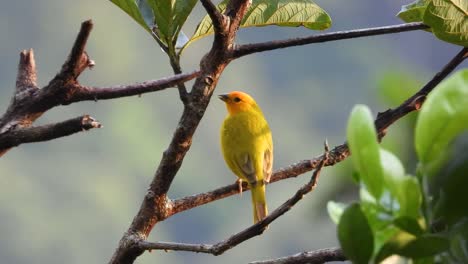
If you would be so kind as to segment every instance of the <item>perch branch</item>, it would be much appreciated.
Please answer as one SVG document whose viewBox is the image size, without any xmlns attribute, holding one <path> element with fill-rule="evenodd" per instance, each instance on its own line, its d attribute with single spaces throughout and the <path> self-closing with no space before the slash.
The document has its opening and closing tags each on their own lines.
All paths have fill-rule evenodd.
<svg viewBox="0 0 468 264">
<path fill-rule="evenodd" d="M 302 187 L 289 199 L 276 209 L 264 219 L 242 231 L 224 240 L 212 245 L 202 244 L 185 244 L 177 243 L 157 242 L 155 243 L 143 241 L 140 242 L 140 247 L 146 250 L 157 249 L 187 251 L 213 254 L 214 255 L 219 255 L 230 249 L 251 238 L 262 234 L 266 229 L 268 225 L 287 212 L 302 199 L 305 195 L 314 190 L 317 184 L 321 170 L 328 160 L 329 154 L 329 148 L 327 143 L 325 143 L 325 152 L 322 156 L 322 158 L 312 176 L 309 182 Z"/>
<path fill-rule="evenodd" d="M 46 141 L 66 136 L 94 128 L 100 128 L 103 126 L 93 118 L 88 115 L 82 116 L 67 120 L 62 122 L 40 126 L 34 127 L 35 126 L 16 129 L 12 130 L 10 133 L 0 134 L 0 146 L 7 148 L 15 147 L 23 143 L 39 142 Z"/>
<path fill-rule="evenodd" d="M 399 106 L 393 109 L 389 109 L 382 113 L 379 113 L 375 121 L 376 128 L 380 139 L 384 136 L 388 127 L 396 121 L 411 112 L 419 110 L 427 95 L 431 91 L 460 64 L 461 64 L 468 54 L 468 48 L 463 48 L 450 62 L 445 65 L 441 71 L 436 74 L 433 78 L 416 93 Z M 172 201 L 172 206 L 171 215 L 218 200 L 238 193 L 238 185 L 236 183 L 207 192 L 185 197 Z M 300 161 L 289 166 L 278 170 L 274 172 L 271 178 L 270 183 L 297 176 L 314 169 L 318 166 L 320 160 L 323 159 L 323 155 L 311 159 Z M 343 160 L 349 156 L 349 149 L 345 143 L 334 148 L 330 152 L 330 157 L 324 166 L 331 166 Z M 244 182 L 243 189 L 248 191 L 248 187 Z"/>
<path fill-rule="evenodd" d="M 298 254 L 293 255 L 270 260 L 249 262 L 252 264 L 306 264 L 304 263 L 311 264 L 320 264 L 328 262 L 337 261 L 345 261 L 347 260 L 343 253 L 343 251 L 339 248 L 324 248 L 326 249 L 321 249 L 313 251 L 297 253 Z"/>
<path fill-rule="evenodd" d="M 302 37 L 282 40 L 277 40 L 259 43 L 239 45 L 234 48 L 232 55 L 233 59 L 239 58 L 254 53 L 296 46 L 300 46 L 315 43 L 319 43 L 347 39 L 370 36 L 403 32 L 430 28 L 419 21 L 414 23 L 410 23 L 388 26 L 369 28 L 344 31 L 333 32 Z"/>
</svg>

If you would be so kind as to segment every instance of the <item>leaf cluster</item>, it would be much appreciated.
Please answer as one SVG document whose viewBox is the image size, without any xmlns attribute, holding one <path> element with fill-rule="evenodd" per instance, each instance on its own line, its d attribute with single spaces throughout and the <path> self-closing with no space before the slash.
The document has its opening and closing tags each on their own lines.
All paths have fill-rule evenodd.
<svg viewBox="0 0 468 264">
<path fill-rule="evenodd" d="M 450 145 L 458 135 L 467 129 L 468 107 L 468 70 L 462 70 L 442 82 L 428 97 L 417 120 L 415 132 L 415 146 L 419 161 L 417 176 L 407 174 L 399 159 L 393 154 L 380 147 L 371 112 L 367 106 L 361 105 L 355 106 L 350 115 L 347 130 L 347 138 L 355 170 L 353 177 L 360 187 L 360 201 L 347 205 L 331 201 L 328 205 L 328 210 L 332 220 L 338 224 L 338 236 L 342 247 L 347 257 L 355 263 L 378 263 L 393 254 L 412 259 L 417 263 L 433 263 L 437 260 L 449 263 L 455 259 L 465 263 L 468 259 L 466 252 L 467 241 L 466 240 L 467 220 L 462 216 L 450 223 L 444 223 L 443 228 L 435 228 L 435 224 L 445 220 L 437 212 L 443 204 L 443 198 L 449 194 L 433 200 L 433 192 L 422 187 L 430 182 L 433 174 L 441 173 L 442 165 L 451 158 Z"/>
</svg>

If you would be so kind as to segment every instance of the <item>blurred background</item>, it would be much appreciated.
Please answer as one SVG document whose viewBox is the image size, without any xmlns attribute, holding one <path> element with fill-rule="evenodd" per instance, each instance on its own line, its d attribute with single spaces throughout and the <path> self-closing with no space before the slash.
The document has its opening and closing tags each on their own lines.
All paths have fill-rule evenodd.
<svg viewBox="0 0 468 264">
<path fill-rule="evenodd" d="M 86 102 L 56 108 L 46 113 L 36 124 L 47 124 L 89 113 L 103 124 L 103 128 L 44 143 L 26 144 L 12 150 L 0 159 L 0 259 L 5 263 L 106 263 L 136 213 L 161 157 L 169 142 L 182 110 L 176 88 L 160 92 L 108 101 Z M 430 33 L 420 31 L 318 44 L 273 51 L 245 57 L 231 63 L 222 76 L 215 94 L 241 89 L 251 94 L 264 110 L 273 132 L 276 169 L 322 154 L 325 138 L 332 147 L 344 142 L 346 121 L 351 108 L 358 103 L 369 105 L 374 113 L 396 106 L 430 79 L 460 48 L 435 39 Z M 0 106 L 2 114 L 6 109 L 14 89 L 19 51 L 34 48 L 40 86 L 45 86 L 60 68 L 70 49 L 82 21 L 92 19 L 95 25 L 86 49 L 97 66 L 82 73 L 80 80 L 83 85 L 98 86 L 126 84 L 168 76 L 172 74 L 167 58 L 151 37 L 129 17 L 109 1 L 33 0 L 3 1 L 0 11 Z M 242 244 L 218 257 L 203 254 L 153 251 L 138 258 L 137 263 L 243 263 L 338 245 L 334 225 L 326 213 L 327 200 L 350 201 L 355 198 L 356 187 L 351 179 L 352 169 L 348 160 L 323 171 L 318 187 L 289 212 L 271 225 L 267 232 Z M 250 193 L 241 197 L 237 195 L 174 216 L 155 227 L 149 240 L 194 243 L 214 243 L 252 224 Z M 218 133 L 226 111 L 222 103 L 214 97 L 194 138 L 192 147 L 170 189 L 170 197 L 175 198 L 202 192 L 233 183 L 236 179 L 225 165 L 220 152 Z M 334 0 L 316 0 L 334 19 L 330 31 L 379 26 L 402 23 L 395 15 L 407 1 L 381 1 L 363 0 L 350 3 Z M 415 115 L 411 114 L 391 127 L 383 142 L 386 148 L 397 153 L 410 173 L 415 170 L 412 131 Z M 241 29 L 237 42 L 246 43 L 308 35 L 316 33 L 302 28 L 265 27 Z M 309 174 L 268 186 L 267 194 L 270 211 L 281 204 L 309 179 Z M 182 59 L 185 72 L 197 69 L 199 60 L 211 47 L 212 36 L 196 42 L 187 48 Z M 204 14 L 203 8 L 198 3 L 183 31 L 189 36 Z"/>
</svg>

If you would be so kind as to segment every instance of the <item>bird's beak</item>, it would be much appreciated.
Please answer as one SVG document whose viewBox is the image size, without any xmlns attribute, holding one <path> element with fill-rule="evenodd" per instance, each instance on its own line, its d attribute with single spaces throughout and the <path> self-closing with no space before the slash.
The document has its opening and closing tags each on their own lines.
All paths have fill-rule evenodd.
<svg viewBox="0 0 468 264">
<path fill-rule="evenodd" d="M 227 102 L 228 98 L 229 100 L 229 95 L 227 94 L 222 94 L 218 95 L 218 98 L 223 101 L 226 102 Z"/>
</svg>

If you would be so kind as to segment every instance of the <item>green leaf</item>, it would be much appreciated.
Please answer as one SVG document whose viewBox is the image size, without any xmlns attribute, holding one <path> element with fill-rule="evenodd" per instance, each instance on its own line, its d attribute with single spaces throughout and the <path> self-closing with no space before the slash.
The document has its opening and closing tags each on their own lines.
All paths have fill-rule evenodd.
<svg viewBox="0 0 468 264">
<path fill-rule="evenodd" d="M 383 246 L 375 258 L 375 263 L 379 263 L 386 258 L 391 255 L 396 254 L 406 257 L 411 258 L 423 258 L 433 256 L 447 250 L 449 247 L 449 240 L 443 236 L 431 234 L 423 235 L 418 237 L 403 231 L 398 233 Z"/>
<path fill-rule="evenodd" d="M 416 1 L 412 3 L 407 5 L 403 5 L 400 11 L 397 15 L 399 18 L 406 22 L 421 22 L 423 19 L 424 13 L 428 4 L 429 0 L 416 0 Z"/>
<path fill-rule="evenodd" d="M 174 46 L 180 31 L 183 25 L 197 2 L 197 0 L 147 0 L 153 11 L 155 16 L 155 23 L 157 26 L 157 31 L 160 38 L 164 40 L 164 42 L 170 46 Z"/>
<path fill-rule="evenodd" d="M 146 23 L 135 0 L 111 0 L 111 2 L 118 6 L 120 8 L 125 12 L 131 17 L 146 30 L 150 32 L 151 32 L 151 30 L 148 24 Z"/>
<path fill-rule="evenodd" d="M 415 148 L 423 169 L 426 174 L 433 174 L 441 165 L 447 154 L 447 148 L 450 142 L 459 134 L 468 128 L 468 70 L 464 69 L 457 72 L 437 86 L 429 95 L 421 110 L 416 124 L 415 135 Z"/>
<path fill-rule="evenodd" d="M 361 180 L 373 196 L 378 199 L 381 195 L 383 190 L 383 173 L 380 160 L 380 154 L 376 131 L 371 113 L 368 107 L 363 105 L 356 105 L 353 109 L 348 120 L 347 135 L 348 144 L 351 152 L 354 165 L 360 175 Z"/>
<path fill-rule="evenodd" d="M 326 12 L 311 0 L 253 0 L 252 4 L 244 17 L 240 27 L 257 27 L 273 25 L 281 26 L 294 27 L 303 26 L 310 29 L 319 30 L 323 30 L 329 28 L 331 25 L 331 19 Z M 186 46 L 198 39 L 214 33 L 212 22 L 210 17 L 206 15 L 199 24 L 194 34 Z M 216 7 L 222 12 L 225 12 L 227 0 L 225 0 Z"/>
<path fill-rule="evenodd" d="M 468 46 L 468 0 L 430 0 L 423 18 L 424 23 L 432 28 L 433 33 L 441 40 L 462 46 Z"/>
<path fill-rule="evenodd" d="M 397 200 L 399 201 L 400 207 L 399 215 L 403 216 L 418 217 L 420 214 L 420 209 L 422 201 L 421 187 L 418 181 L 415 177 L 411 176 L 405 176 L 400 183 L 400 187 L 397 194 Z"/>
<path fill-rule="evenodd" d="M 450 244 L 448 239 L 442 236 L 433 234 L 428 234 L 419 237 L 416 239 L 410 242 L 398 250 L 397 253 L 399 255 L 411 258 L 421 258 L 433 256 L 438 254 L 449 249 Z"/>
<path fill-rule="evenodd" d="M 424 229 L 422 228 L 417 219 L 411 217 L 405 216 L 401 216 L 403 217 L 399 217 L 394 220 L 394 224 L 399 228 L 413 235 L 418 236 L 422 235 L 424 233 Z"/>
<path fill-rule="evenodd" d="M 338 224 L 341 216 L 343 213 L 347 205 L 346 204 L 332 201 L 329 201 L 327 204 L 327 210 L 330 217 L 335 224 Z"/>
<path fill-rule="evenodd" d="M 371 257 L 373 250 L 373 235 L 366 217 L 361 209 L 360 204 L 354 203 L 347 208 L 343 213 L 338 224 L 338 237 L 342 248 L 346 257 L 354 263 L 361 264 L 368 263 Z"/>
<path fill-rule="evenodd" d="M 419 183 L 416 178 L 405 174 L 404 168 L 399 159 L 393 154 L 383 149 L 380 149 L 381 164 L 383 171 L 386 189 L 388 189 L 393 197 L 398 201 L 399 206 L 398 215 L 401 216 L 408 216 L 416 218 L 419 216 L 419 211 L 422 199 Z"/>
</svg>

